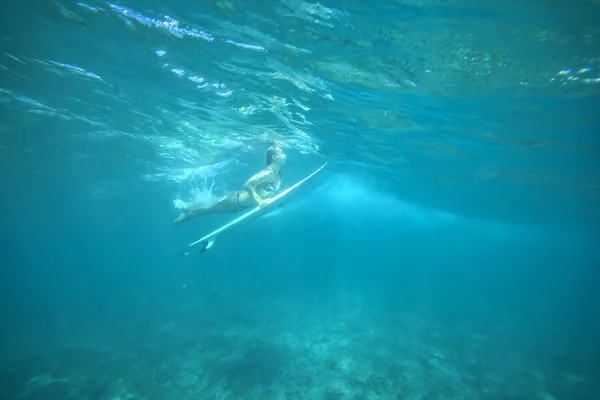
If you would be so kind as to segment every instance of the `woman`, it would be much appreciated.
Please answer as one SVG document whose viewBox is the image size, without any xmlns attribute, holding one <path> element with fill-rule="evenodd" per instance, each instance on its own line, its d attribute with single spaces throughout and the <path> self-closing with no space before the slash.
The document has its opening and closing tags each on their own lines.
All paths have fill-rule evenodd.
<svg viewBox="0 0 600 400">
<path fill-rule="evenodd" d="M 287 157 L 280 147 L 274 146 L 268 149 L 266 155 L 266 167 L 248 180 L 244 186 L 244 190 L 239 189 L 233 192 L 228 193 L 216 203 L 210 206 L 204 206 L 192 207 L 186 210 L 175 220 L 175 224 L 180 224 L 196 216 L 202 215 L 237 212 L 257 206 L 264 207 L 268 204 L 264 201 L 271 197 L 280 189 L 282 181 L 282 177 L 280 169 L 285 162 Z"/>
</svg>

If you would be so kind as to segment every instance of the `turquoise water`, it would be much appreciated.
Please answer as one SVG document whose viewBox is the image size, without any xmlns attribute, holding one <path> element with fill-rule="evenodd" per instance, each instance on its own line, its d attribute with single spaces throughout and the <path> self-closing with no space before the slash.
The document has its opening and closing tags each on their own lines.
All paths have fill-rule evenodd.
<svg viewBox="0 0 600 400">
<path fill-rule="evenodd" d="M 477 2 L 473 1 L 197 1 L 33 1 L 5 3 L 0 18 L 0 177 L 3 191 L 0 201 L 0 399 L 139 400 L 143 399 L 272 400 L 415 400 L 460 399 L 594 400 L 600 391 L 598 232 L 600 218 L 598 107 L 600 96 L 600 4 L 596 1 Z M 188 244 L 239 215 L 201 216 L 177 227 L 173 223 L 185 205 L 210 203 L 238 187 L 263 167 L 265 150 L 275 141 L 287 152 L 283 186 L 288 187 L 328 161 L 326 169 L 303 187 L 283 207 L 220 238 L 208 252 L 181 256 Z"/>
</svg>

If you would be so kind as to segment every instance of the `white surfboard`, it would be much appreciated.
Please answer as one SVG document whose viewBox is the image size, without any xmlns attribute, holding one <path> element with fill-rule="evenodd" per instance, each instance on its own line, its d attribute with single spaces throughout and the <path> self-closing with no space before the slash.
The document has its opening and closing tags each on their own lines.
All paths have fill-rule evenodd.
<svg viewBox="0 0 600 400">
<path fill-rule="evenodd" d="M 212 247 L 216 237 L 220 234 L 228 230 L 262 210 L 267 212 L 272 208 L 272 204 L 277 202 L 282 198 L 319 173 L 327 164 L 327 162 L 305 178 L 271 198 L 264 200 L 267 202 L 268 206 L 264 208 L 257 206 L 239 217 L 217 229 L 209 234 L 187 245 L 190 250 L 182 254 L 188 255 L 193 247 L 198 245 L 202 245 L 202 253 Z"/>
</svg>

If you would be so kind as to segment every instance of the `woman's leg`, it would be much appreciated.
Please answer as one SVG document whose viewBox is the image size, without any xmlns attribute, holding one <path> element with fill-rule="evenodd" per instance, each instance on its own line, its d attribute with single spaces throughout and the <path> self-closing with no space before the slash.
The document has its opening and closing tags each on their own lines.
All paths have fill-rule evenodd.
<svg viewBox="0 0 600 400">
<path fill-rule="evenodd" d="M 208 206 L 199 206 L 188 210 L 187 214 L 191 217 L 199 215 L 204 215 L 224 213 L 228 213 L 236 211 L 238 207 L 234 199 L 231 198 L 236 196 L 229 194 L 222 198 L 216 203 L 212 205 Z"/>
<path fill-rule="evenodd" d="M 189 209 L 183 213 L 175 220 L 175 224 L 179 224 L 199 215 L 205 215 L 225 213 L 231 213 L 239 211 L 242 208 L 239 203 L 239 196 L 241 192 L 239 190 L 227 194 L 216 203 L 209 206 L 200 206 Z"/>
</svg>

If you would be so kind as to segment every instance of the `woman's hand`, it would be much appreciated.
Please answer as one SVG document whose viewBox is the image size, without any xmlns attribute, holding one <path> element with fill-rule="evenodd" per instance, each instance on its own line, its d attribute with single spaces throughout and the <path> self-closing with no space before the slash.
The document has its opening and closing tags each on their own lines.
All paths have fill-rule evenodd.
<svg viewBox="0 0 600 400">
<path fill-rule="evenodd" d="M 256 200 L 260 208 L 264 208 L 268 206 L 269 203 L 268 202 L 264 200 L 259 197 Z"/>
</svg>

